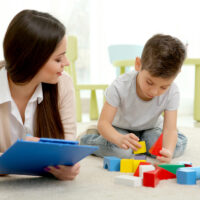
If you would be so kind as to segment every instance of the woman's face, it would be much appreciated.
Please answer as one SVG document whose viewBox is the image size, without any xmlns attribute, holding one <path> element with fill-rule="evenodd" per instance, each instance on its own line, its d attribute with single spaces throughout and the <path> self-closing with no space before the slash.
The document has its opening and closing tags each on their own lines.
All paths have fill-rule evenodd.
<svg viewBox="0 0 200 200">
<path fill-rule="evenodd" d="M 56 84 L 58 82 L 58 78 L 61 76 L 64 69 L 64 66 L 69 66 L 69 62 L 66 56 L 67 41 L 66 36 L 61 40 L 61 41 L 58 46 L 52 54 L 48 60 L 41 69 L 36 76 L 38 81 L 41 82 L 52 84 Z"/>
</svg>

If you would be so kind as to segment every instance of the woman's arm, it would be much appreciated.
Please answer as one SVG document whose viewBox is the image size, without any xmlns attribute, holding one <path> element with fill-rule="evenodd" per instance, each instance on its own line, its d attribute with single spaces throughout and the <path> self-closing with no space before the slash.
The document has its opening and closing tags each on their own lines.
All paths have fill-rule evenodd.
<svg viewBox="0 0 200 200">
<path fill-rule="evenodd" d="M 63 73 L 63 75 L 59 78 L 61 78 L 58 83 L 59 97 L 59 110 L 62 123 L 65 135 L 65 139 L 68 140 L 75 140 L 76 138 L 76 117 L 75 98 L 75 92 L 73 82 L 70 76 L 65 73 Z"/>
</svg>

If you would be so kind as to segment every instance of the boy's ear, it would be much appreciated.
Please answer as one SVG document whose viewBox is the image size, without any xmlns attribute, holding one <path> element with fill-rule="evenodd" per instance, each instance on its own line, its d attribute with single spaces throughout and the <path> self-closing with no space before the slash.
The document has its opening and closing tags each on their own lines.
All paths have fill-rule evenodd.
<svg viewBox="0 0 200 200">
<path fill-rule="evenodd" d="M 136 71 L 140 71 L 141 69 L 141 59 L 138 57 L 136 57 L 135 62 L 135 69 Z"/>
</svg>

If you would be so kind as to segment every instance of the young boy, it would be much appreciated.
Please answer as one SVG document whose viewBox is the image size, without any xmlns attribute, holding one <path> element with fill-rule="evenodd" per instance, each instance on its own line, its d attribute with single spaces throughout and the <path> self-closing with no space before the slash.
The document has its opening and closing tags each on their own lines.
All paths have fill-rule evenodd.
<svg viewBox="0 0 200 200">
<path fill-rule="evenodd" d="M 81 144 L 92 145 L 99 145 L 99 150 L 94 154 L 101 157 L 106 156 L 115 156 L 123 158 L 130 158 L 132 155 L 132 150 L 136 150 L 140 147 L 139 140 L 145 140 L 147 149 L 147 152 L 156 141 L 162 132 L 163 134 L 163 140 L 162 149 L 160 152 L 161 156 L 157 156 L 157 160 L 161 162 L 169 163 L 173 157 L 177 157 L 183 154 L 187 143 L 187 139 L 183 134 L 177 133 L 177 129 L 176 125 L 177 121 L 177 110 L 179 103 L 180 94 L 176 85 L 173 81 L 179 73 L 184 60 L 186 56 L 186 51 L 184 45 L 176 38 L 167 35 L 157 34 L 148 40 L 144 47 L 141 59 L 136 57 L 135 68 L 136 71 L 130 72 L 118 77 L 107 89 L 105 93 L 106 99 L 98 124 L 98 133 L 84 135 L 80 140 Z M 164 113 L 164 121 L 162 115 L 163 111 Z"/>
</svg>

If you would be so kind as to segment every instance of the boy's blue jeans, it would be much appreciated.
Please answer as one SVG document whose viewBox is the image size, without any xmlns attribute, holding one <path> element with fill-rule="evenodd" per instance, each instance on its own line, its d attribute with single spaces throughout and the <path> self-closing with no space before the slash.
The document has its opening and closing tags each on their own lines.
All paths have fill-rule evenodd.
<svg viewBox="0 0 200 200">
<path fill-rule="evenodd" d="M 105 139 L 99 134 L 95 133 L 96 134 L 87 134 L 82 137 L 81 136 L 80 143 L 82 145 L 94 145 L 100 147 L 98 148 L 100 149 L 93 153 L 95 155 L 100 157 L 109 156 L 115 156 L 121 158 L 131 158 L 133 154 L 131 149 L 125 150 L 120 148 L 116 145 L 110 142 Z M 115 127 L 114 127 L 119 133 L 124 134 L 134 133 L 137 137 L 139 137 L 142 142 L 143 139 L 146 143 L 147 155 L 155 158 L 156 157 L 152 155 L 148 152 L 152 145 L 155 143 L 162 132 L 162 129 L 158 128 L 155 128 L 142 131 L 131 131 Z M 178 138 L 176 146 L 173 157 L 177 157 L 181 156 L 184 152 L 187 143 L 187 139 L 183 134 L 179 133 L 178 134 Z"/>
</svg>

